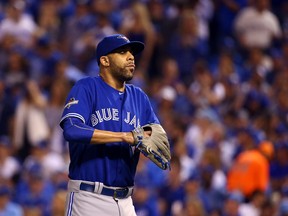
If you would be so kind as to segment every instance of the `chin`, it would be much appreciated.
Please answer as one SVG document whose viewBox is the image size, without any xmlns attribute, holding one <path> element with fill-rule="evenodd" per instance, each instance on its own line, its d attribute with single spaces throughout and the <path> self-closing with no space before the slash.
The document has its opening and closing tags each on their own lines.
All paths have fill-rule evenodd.
<svg viewBox="0 0 288 216">
<path fill-rule="evenodd" d="M 133 79 L 134 73 L 133 74 L 134 70 L 133 72 L 128 72 L 125 77 L 126 81 L 129 81 Z"/>
<path fill-rule="evenodd" d="M 131 81 L 133 79 L 133 75 L 131 76 L 127 76 L 125 79 L 125 81 Z"/>
</svg>

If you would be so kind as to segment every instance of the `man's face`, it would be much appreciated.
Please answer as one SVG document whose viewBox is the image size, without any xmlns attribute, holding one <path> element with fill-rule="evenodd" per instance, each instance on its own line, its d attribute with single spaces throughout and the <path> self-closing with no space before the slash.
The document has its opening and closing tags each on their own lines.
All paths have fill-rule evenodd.
<svg viewBox="0 0 288 216">
<path fill-rule="evenodd" d="M 133 74 L 135 70 L 135 67 L 134 56 L 131 50 L 132 49 L 125 47 L 127 48 L 121 48 L 116 50 L 112 53 L 108 54 L 107 56 L 109 60 L 110 71 L 112 76 L 117 80 L 125 82 L 125 81 L 129 81 L 133 78 Z"/>
<path fill-rule="evenodd" d="M 259 11 L 263 11 L 267 9 L 269 6 L 269 0 L 256 0 L 255 3 L 256 7 Z"/>
</svg>

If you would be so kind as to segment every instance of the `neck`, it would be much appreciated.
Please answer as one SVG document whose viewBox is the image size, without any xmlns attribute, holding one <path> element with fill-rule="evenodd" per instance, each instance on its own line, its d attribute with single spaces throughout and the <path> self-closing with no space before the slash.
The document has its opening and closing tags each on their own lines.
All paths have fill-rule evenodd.
<svg viewBox="0 0 288 216">
<path fill-rule="evenodd" d="M 119 91 L 123 92 L 125 88 L 125 82 L 121 81 L 118 80 L 113 77 L 110 73 L 106 73 L 100 72 L 100 76 L 103 80 L 104 81 L 109 85 L 115 89 Z"/>
</svg>

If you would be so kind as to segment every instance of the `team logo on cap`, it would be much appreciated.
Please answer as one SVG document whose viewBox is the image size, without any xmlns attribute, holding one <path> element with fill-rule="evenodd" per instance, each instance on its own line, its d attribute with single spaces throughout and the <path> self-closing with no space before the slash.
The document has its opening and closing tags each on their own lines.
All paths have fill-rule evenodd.
<svg viewBox="0 0 288 216">
<path fill-rule="evenodd" d="M 119 39 L 123 39 L 127 42 L 130 42 L 128 38 L 126 36 L 120 35 L 116 37 Z"/>
<path fill-rule="evenodd" d="M 71 98 L 65 106 L 66 107 L 63 107 L 68 109 L 72 106 L 70 105 L 78 104 L 79 101 L 77 100 L 73 97 L 74 98 Z"/>
</svg>

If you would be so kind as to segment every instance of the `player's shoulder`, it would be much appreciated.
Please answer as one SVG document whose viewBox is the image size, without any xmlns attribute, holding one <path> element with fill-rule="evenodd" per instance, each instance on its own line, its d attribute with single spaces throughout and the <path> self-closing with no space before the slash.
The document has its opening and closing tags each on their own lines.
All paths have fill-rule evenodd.
<svg viewBox="0 0 288 216">
<path fill-rule="evenodd" d="M 126 91 L 133 93 L 146 95 L 146 94 L 143 89 L 142 89 L 139 87 L 132 84 L 126 84 Z"/>
<path fill-rule="evenodd" d="M 75 83 L 75 86 L 79 86 L 89 88 L 91 85 L 91 87 L 95 85 L 95 83 L 99 82 L 97 80 L 99 79 L 96 77 L 86 77 L 84 78 L 83 78 L 79 80 Z"/>
</svg>

